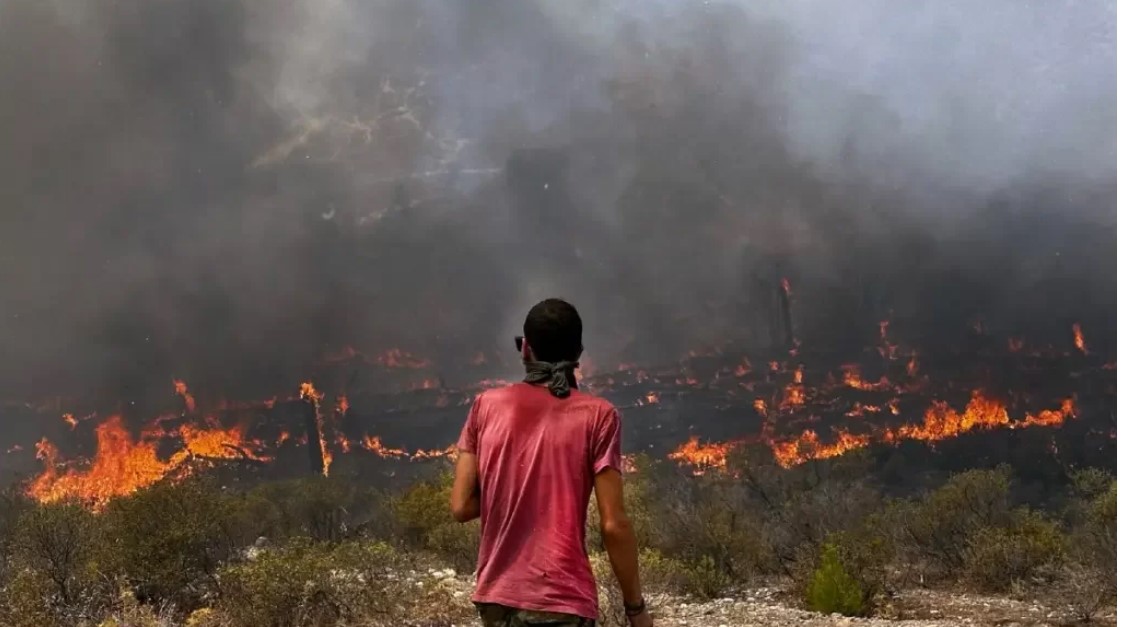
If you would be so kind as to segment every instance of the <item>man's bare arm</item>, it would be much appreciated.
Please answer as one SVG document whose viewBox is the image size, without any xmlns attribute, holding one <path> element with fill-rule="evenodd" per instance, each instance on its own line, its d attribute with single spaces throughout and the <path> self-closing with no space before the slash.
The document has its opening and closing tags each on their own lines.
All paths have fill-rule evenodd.
<svg viewBox="0 0 1123 627">
<path fill-rule="evenodd" d="M 454 519 L 458 522 L 465 523 L 480 516 L 480 494 L 478 478 L 477 455 L 461 450 L 458 454 L 450 500 L 451 511 Z"/>
<path fill-rule="evenodd" d="M 619 471 L 609 468 L 596 475 L 594 486 L 600 518 L 600 524 L 604 546 L 620 586 L 624 602 L 629 605 L 638 605 L 643 599 L 638 562 L 638 547 L 634 532 L 624 506 L 623 480 Z"/>
</svg>

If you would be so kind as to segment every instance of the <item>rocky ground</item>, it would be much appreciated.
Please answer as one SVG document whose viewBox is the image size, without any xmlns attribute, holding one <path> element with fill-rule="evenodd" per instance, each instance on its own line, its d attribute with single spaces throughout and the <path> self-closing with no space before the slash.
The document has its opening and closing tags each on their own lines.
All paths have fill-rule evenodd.
<svg viewBox="0 0 1123 627">
<path fill-rule="evenodd" d="M 909 591 L 898 595 L 885 605 L 879 618 L 853 618 L 821 615 L 795 607 L 791 600 L 777 588 L 757 588 L 726 598 L 703 602 L 657 595 L 649 599 L 658 626 L 719 627 L 771 627 L 775 626 L 830 627 L 849 625 L 855 627 L 956 627 L 966 625 L 982 627 L 1023 627 L 1040 626 L 1059 627 L 1077 624 L 1067 611 L 1030 601 L 928 590 Z M 460 613 L 450 627 L 467 627 L 476 625 L 470 612 L 471 580 L 450 570 L 432 570 L 410 574 L 421 584 L 423 580 L 434 581 L 469 612 Z M 1111 612 L 1090 624 L 1103 626 L 1116 624 L 1115 612 Z"/>
</svg>

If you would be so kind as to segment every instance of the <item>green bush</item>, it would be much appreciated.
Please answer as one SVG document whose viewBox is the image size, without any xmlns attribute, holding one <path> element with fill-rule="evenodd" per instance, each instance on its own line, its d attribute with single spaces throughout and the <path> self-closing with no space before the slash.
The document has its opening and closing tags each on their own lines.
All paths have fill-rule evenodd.
<svg viewBox="0 0 1123 627">
<path fill-rule="evenodd" d="M 34 502 L 21 491 L 14 489 L 0 490 L 0 586 L 8 579 L 8 558 L 13 552 L 18 532 L 17 527 L 21 516 L 28 510 L 35 506 Z"/>
<path fill-rule="evenodd" d="M 0 592 L 0 624 L 10 627 L 61 627 L 65 624 L 61 617 L 57 615 L 51 601 L 55 598 L 56 590 L 55 584 L 42 572 L 28 568 L 20 568 L 13 573 Z"/>
<path fill-rule="evenodd" d="M 233 625 L 251 627 L 326 626 L 386 612 L 396 602 L 404 601 L 406 597 L 392 587 L 385 571 L 396 564 L 394 551 L 386 545 L 373 543 L 347 542 L 334 546 L 297 538 L 279 549 L 265 551 L 252 561 L 226 567 L 220 572 L 221 590 L 220 611 Z"/>
<path fill-rule="evenodd" d="M 830 534 L 824 544 L 834 548 L 845 573 L 858 584 L 862 608 L 872 608 L 879 597 L 886 592 L 889 569 L 896 556 L 894 547 L 883 525 L 885 521 L 882 517 L 874 515 L 864 524 L 843 532 Z"/>
<path fill-rule="evenodd" d="M 452 518 L 449 506 L 452 482 L 452 474 L 445 473 L 435 479 L 418 483 L 408 489 L 399 497 L 391 502 L 399 531 L 399 536 L 408 547 L 432 552 L 457 569 L 464 571 L 474 570 L 478 559 L 479 533 L 478 521 L 466 524 L 455 522 Z"/>
<path fill-rule="evenodd" d="M 261 534 L 277 542 L 301 536 L 324 541 L 336 541 L 344 538 L 346 528 L 357 523 L 353 517 L 368 501 L 365 491 L 357 487 L 357 483 L 339 478 L 316 476 L 292 480 L 264 483 L 249 492 L 244 505 L 260 519 Z"/>
<path fill-rule="evenodd" d="M 40 582 L 40 576 L 51 583 L 52 595 L 63 608 L 74 606 L 95 582 L 93 558 L 97 540 L 97 522 L 92 514 L 79 503 L 65 501 L 34 506 L 24 511 L 17 522 L 13 561 L 17 568 L 29 570 L 36 574 L 27 576 Z"/>
<path fill-rule="evenodd" d="M 1047 568 L 1059 566 L 1064 556 L 1065 539 L 1058 525 L 1037 512 L 1020 510 L 1015 513 L 1013 522 L 1007 527 L 987 527 L 976 530 L 968 540 L 966 567 L 966 577 L 982 589 L 990 591 L 1008 591 L 1015 583 L 1028 581 L 1036 576 L 1044 574 Z"/>
<path fill-rule="evenodd" d="M 830 543 L 824 545 L 818 567 L 813 574 L 806 592 L 806 601 L 809 608 L 820 613 L 829 614 L 837 613 L 847 616 L 860 616 L 869 613 L 870 607 L 863 598 L 863 592 L 860 584 L 856 579 L 846 572 L 837 547 Z"/>
<path fill-rule="evenodd" d="M 965 569 L 968 556 L 968 542 L 980 529 L 1005 527 L 1011 518 L 1008 497 L 1010 482 L 1010 470 L 1003 467 L 995 470 L 971 470 L 953 476 L 942 486 L 918 501 L 909 503 L 898 503 L 891 508 L 899 532 L 896 539 L 905 559 L 925 563 L 937 577 L 953 577 Z"/>
<path fill-rule="evenodd" d="M 100 516 L 105 539 L 101 548 L 100 562 L 103 572 L 126 579 L 146 600 L 173 602 L 184 608 L 196 607 L 199 598 L 213 583 L 213 576 L 221 565 L 243 547 L 228 535 L 229 527 L 223 522 L 234 513 L 232 500 L 214 486 L 200 481 L 187 481 L 180 483 L 159 483 L 130 495 L 112 500 Z"/>
<path fill-rule="evenodd" d="M 1117 490 L 1114 480 L 1103 492 L 1090 501 L 1084 523 L 1078 528 L 1078 536 L 1085 550 L 1091 557 L 1088 561 L 1113 572 L 1116 566 L 1117 542 Z"/>
</svg>

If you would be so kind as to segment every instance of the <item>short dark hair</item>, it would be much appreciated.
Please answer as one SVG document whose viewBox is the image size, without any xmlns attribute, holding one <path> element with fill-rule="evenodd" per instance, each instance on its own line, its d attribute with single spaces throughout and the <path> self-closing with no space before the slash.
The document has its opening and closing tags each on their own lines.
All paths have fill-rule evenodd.
<svg viewBox="0 0 1123 627">
<path fill-rule="evenodd" d="M 582 342 L 582 321 L 575 307 L 566 301 L 554 297 L 542 301 L 532 307 L 528 313 L 523 326 L 523 332 L 537 360 L 545 362 L 574 361 L 578 359 L 583 349 Z"/>
</svg>

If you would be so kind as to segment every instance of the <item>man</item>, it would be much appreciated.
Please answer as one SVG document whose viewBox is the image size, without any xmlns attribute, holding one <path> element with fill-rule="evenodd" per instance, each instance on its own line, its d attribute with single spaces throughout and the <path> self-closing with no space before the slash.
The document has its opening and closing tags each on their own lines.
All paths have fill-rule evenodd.
<svg viewBox="0 0 1123 627">
<path fill-rule="evenodd" d="M 624 507 L 621 467 L 619 414 L 608 401 L 577 391 L 574 371 L 582 351 L 582 322 L 574 306 L 557 298 L 535 304 L 528 314 L 516 346 L 521 351 L 527 374 L 522 383 L 484 392 L 476 398 L 458 443 L 459 454 L 451 497 L 452 515 L 460 522 L 481 518 L 481 536 L 476 591 L 473 597 L 486 627 L 522 627 L 527 626 L 592 627 L 598 615 L 597 589 L 584 544 L 589 495 L 595 490 L 604 545 L 623 594 L 625 613 L 633 627 L 651 627 L 653 622 L 643 599 L 638 569 L 637 543 Z"/>
</svg>

